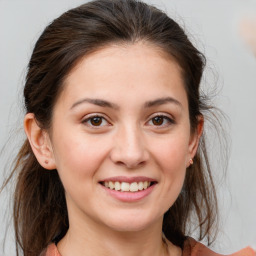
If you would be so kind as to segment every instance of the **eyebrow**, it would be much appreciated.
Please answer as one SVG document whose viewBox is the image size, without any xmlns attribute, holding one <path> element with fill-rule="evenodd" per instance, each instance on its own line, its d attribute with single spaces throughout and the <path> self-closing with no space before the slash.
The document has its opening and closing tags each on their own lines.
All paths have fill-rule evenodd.
<svg viewBox="0 0 256 256">
<path fill-rule="evenodd" d="M 79 105 L 84 103 L 88 103 L 96 105 L 102 107 L 106 107 L 118 110 L 119 108 L 119 106 L 115 104 L 105 100 L 99 99 L 84 98 L 84 99 L 78 101 L 73 104 L 70 109 L 72 109 Z M 149 108 L 151 107 L 163 105 L 168 103 L 172 103 L 180 107 L 182 107 L 182 104 L 177 100 L 171 97 L 163 97 L 165 98 L 161 98 L 154 100 L 145 102 L 144 107 L 145 108 Z"/>
<path fill-rule="evenodd" d="M 172 103 L 180 107 L 182 107 L 182 104 L 177 100 L 171 97 L 163 97 L 165 98 L 160 98 L 155 100 L 146 102 L 144 105 L 145 108 L 153 107 L 154 106 L 158 106 L 169 103 Z"/>
<path fill-rule="evenodd" d="M 84 98 L 84 99 L 78 101 L 73 104 L 70 109 L 72 109 L 79 105 L 83 103 L 88 103 L 96 105 L 102 107 L 106 107 L 115 109 L 119 109 L 119 108 L 116 104 L 112 103 L 109 102 L 105 100 L 99 99 Z"/>
</svg>

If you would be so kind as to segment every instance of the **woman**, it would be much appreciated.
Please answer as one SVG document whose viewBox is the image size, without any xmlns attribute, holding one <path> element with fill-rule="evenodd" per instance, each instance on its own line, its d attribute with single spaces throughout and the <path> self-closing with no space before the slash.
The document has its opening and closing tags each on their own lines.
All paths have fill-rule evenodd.
<svg viewBox="0 0 256 256">
<path fill-rule="evenodd" d="M 204 56 L 193 46 L 181 28 L 164 13 L 155 8 L 133 0 L 100 0 L 88 3 L 65 13 L 48 26 L 37 41 L 29 64 L 24 92 L 26 112 L 24 126 L 27 137 L 19 153 L 13 174 L 19 172 L 15 193 L 14 216 L 17 246 L 25 256 L 32 255 L 155 255 L 218 255 L 186 235 L 197 221 L 200 241 L 205 237 L 210 244 L 216 222 L 217 202 L 203 134 L 204 114 L 211 109 L 198 91 L 205 62 Z M 253 251 L 248 248 L 240 255 L 254 255 Z"/>
</svg>

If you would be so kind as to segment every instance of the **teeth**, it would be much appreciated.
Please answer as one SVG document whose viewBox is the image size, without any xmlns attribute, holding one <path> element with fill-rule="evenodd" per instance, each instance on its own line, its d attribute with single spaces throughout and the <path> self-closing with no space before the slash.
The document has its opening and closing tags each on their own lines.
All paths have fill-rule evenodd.
<svg viewBox="0 0 256 256">
<path fill-rule="evenodd" d="M 103 183 L 104 186 L 113 190 L 125 192 L 136 192 L 147 189 L 150 186 L 151 182 L 147 181 L 141 182 L 143 181 L 137 182 L 133 182 L 129 184 L 128 182 L 122 182 L 114 181 L 116 182 L 111 181 L 107 182 L 107 181 Z"/>
<path fill-rule="evenodd" d="M 148 181 L 144 181 L 143 186 L 144 190 L 145 189 L 149 186 L 149 182 Z"/>
<path fill-rule="evenodd" d="M 114 183 L 111 181 L 109 181 L 108 184 L 108 186 L 105 185 L 105 182 L 104 185 L 105 186 L 111 188 L 109 189 L 114 189 L 115 187 Z"/>
<path fill-rule="evenodd" d="M 137 192 L 139 190 L 138 187 L 138 183 L 136 182 L 134 182 L 130 184 L 130 191 L 133 192 Z"/>
<path fill-rule="evenodd" d="M 123 182 L 121 184 L 121 191 L 129 191 L 130 190 L 130 186 L 129 183 Z"/>
<path fill-rule="evenodd" d="M 143 182 L 139 182 L 138 188 L 139 190 L 143 190 L 144 186 L 143 188 Z"/>
<path fill-rule="evenodd" d="M 117 191 L 118 191 L 122 188 L 121 187 L 120 183 L 116 181 L 114 184 L 115 187 L 113 188 Z"/>
</svg>

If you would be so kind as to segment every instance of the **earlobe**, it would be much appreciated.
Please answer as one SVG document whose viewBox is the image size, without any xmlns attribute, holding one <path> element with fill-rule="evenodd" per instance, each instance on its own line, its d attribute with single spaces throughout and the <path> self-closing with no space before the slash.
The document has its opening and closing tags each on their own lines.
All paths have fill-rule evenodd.
<svg viewBox="0 0 256 256">
<path fill-rule="evenodd" d="M 200 139 L 201 135 L 202 136 L 204 124 L 204 118 L 201 114 L 199 117 L 198 115 L 198 123 L 196 128 L 194 132 L 191 136 L 189 144 L 189 148 L 187 166 L 188 167 L 192 164 L 193 160 L 194 157 L 197 151 Z"/>
<path fill-rule="evenodd" d="M 33 113 L 27 113 L 24 119 L 24 129 L 34 154 L 40 164 L 43 168 L 51 170 L 52 169 L 56 169 L 56 168 L 52 147 L 51 142 L 48 133 L 44 130 L 40 128 Z"/>
</svg>

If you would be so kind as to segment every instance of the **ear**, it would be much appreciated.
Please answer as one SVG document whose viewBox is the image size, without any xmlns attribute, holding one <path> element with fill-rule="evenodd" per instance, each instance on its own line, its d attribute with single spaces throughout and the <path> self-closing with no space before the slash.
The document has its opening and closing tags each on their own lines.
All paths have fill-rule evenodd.
<svg viewBox="0 0 256 256">
<path fill-rule="evenodd" d="M 49 136 L 49 134 L 44 130 L 40 128 L 33 113 L 27 113 L 24 119 L 24 128 L 30 144 L 34 154 L 38 161 L 42 167 L 49 170 L 57 168 L 56 167 L 53 152 L 51 142 Z"/>
<path fill-rule="evenodd" d="M 201 135 L 202 135 L 203 131 L 204 123 L 204 119 L 203 115 L 199 115 L 201 116 L 198 116 L 198 123 L 196 128 L 194 132 L 191 134 L 189 143 L 189 147 L 187 163 L 187 167 L 189 167 L 191 164 L 191 159 L 193 159 L 197 151 Z"/>
</svg>

